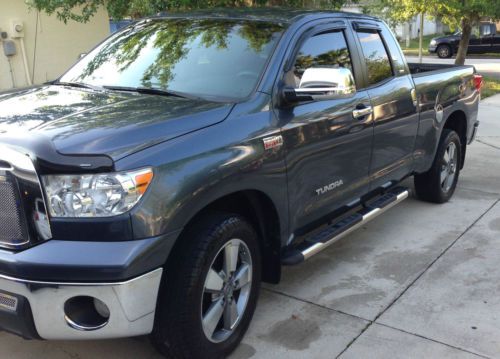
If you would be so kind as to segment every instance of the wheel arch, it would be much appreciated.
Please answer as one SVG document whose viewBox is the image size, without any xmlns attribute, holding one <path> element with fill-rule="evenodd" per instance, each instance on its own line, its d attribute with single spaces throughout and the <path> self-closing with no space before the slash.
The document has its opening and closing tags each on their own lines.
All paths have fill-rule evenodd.
<svg viewBox="0 0 500 359">
<path fill-rule="evenodd" d="M 189 219 L 180 234 L 170 253 L 169 258 L 176 255 L 176 249 L 179 248 L 187 229 L 189 228 L 208 214 L 218 211 L 237 214 L 247 219 L 252 225 L 258 234 L 261 246 L 262 262 L 262 280 L 269 283 L 278 283 L 281 276 L 281 264 L 280 260 L 281 240 L 281 226 L 280 219 L 276 205 L 268 195 L 261 191 L 252 189 L 247 189 L 227 194 L 208 203 L 204 206 Z"/>
<path fill-rule="evenodd" d="M 444 124 L 443 129 L 449 129 L 455 131 L 458 135 L 460 139 L 461 143 L 460 169 L 462 169 L 464 165 L 467 143 L 467 118 L 465 113 L 461 110 L 456 110 L 449 115 Z"/>
</svg>

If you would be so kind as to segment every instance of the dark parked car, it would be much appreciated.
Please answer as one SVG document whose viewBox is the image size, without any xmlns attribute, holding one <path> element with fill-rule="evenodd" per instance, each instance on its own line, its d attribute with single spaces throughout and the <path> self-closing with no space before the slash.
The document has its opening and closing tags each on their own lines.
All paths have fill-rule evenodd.
<svg viewBox="0 0 500 359">
<path fill-rule="evenodd" d="M 478 26 L 473 27 L 471 37 L 469 41 L 468 53 L 500 53 L 500 35 L 497 31 L 496 24 L 490 23 L 482 23 Z M 428 49 L 430 53 L 436 53 L 441 58 L 448 58 L 457 52 L 461 36 L 461 32 L 459 31 L 451 35 L 439 37 L 432 39 Z"/>
<path fill-rule="evenodd" d="M 244 9 L 152 18 L 135 24 L 109 37 L 54 83 L 0 94 L 0 328 L 27 338 L 60 339 L 101 339 L 150 334 L 154 345 L 169 358 L 219 358 L 227 355 L 240 343 L 254 313 L 261 281 L 279 283 L 282 265 L 297 265 L 408 197 L 409 191 L 399 182 L 414 175 L 417 196 L 424 200 L 440 203 L 448 201 L 454 192 L 468 146 L 475 137 L 481 79 L 471 66 L 408 65 L 392 33 L 383 22 L 371 17 L 348 13 Z"/>
</svg>

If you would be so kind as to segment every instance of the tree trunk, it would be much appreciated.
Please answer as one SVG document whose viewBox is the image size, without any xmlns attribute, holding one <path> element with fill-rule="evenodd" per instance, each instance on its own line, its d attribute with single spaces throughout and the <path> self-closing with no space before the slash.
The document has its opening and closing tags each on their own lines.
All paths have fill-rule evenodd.
<svg viewBox="0 0 500 359">
<path fill-rule="evenodd" d="M 471 34 L 472 27 L 470 19 L 463 17 L 461 23 L 462 33 L 456 57 L 455 64 L 458 65 L 464 65 L 465 61 L 470 38 Z"/>
</svg>

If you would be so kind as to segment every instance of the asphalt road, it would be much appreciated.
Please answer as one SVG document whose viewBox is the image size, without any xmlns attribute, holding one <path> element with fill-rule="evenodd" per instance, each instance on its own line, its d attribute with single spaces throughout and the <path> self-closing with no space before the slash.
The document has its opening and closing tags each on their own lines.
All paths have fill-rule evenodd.
<svg viewBox="0 0 500 359">
<path fill-rule="evenodd" d="M 300 266 L 284 268 L 282 284 L 276 286 L 264 285 L 255 317 L 245 338 L 230 359 L 267 358 L 435 358 L 500 358 L 500 150 L 500 96 L 495 96 L 481 102 L 479 137 L 467 150 L 467 159 L 455 195 L 449 203 L 441 205 L 425 203 L 411 197 Z M 0 358 L 19 359 L 43 358 L 58 359 L 83 358 L 160 358 L 144 337 L 101 341 L 28 341 L 0 331 Z"/>
<path fill-rule="evenodd" d="M 500 58 L 483 58 L 479 59 L 467 59 L 465 64 L 470 65 L 474 65 L 477 71 L 482 74 L 488 76 L 500 79 Z M 454 64 L 455 58 L 447 59 L 441 59 L 436 56 L 423 56 L 423 62 L 430 63 L 437 63 Z M 407 56 L 407 62 L 418 62 L 418 57 L 411 56 Z"/>
</svg>

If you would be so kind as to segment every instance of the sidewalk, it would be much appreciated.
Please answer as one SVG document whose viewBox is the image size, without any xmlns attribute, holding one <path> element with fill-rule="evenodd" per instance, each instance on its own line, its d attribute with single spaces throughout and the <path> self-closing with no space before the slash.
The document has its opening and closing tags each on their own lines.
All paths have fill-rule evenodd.
<svg viewBox="0 0 500 359">
<path fill-rule="evenodd" d="M 478 136 L 485 137 L 500 137 L 500 94 L 498 94 L 487 98 L 481 101 L 480 114 L 480 119 L 481 123 L 478 132 Z"/>
</svg>

